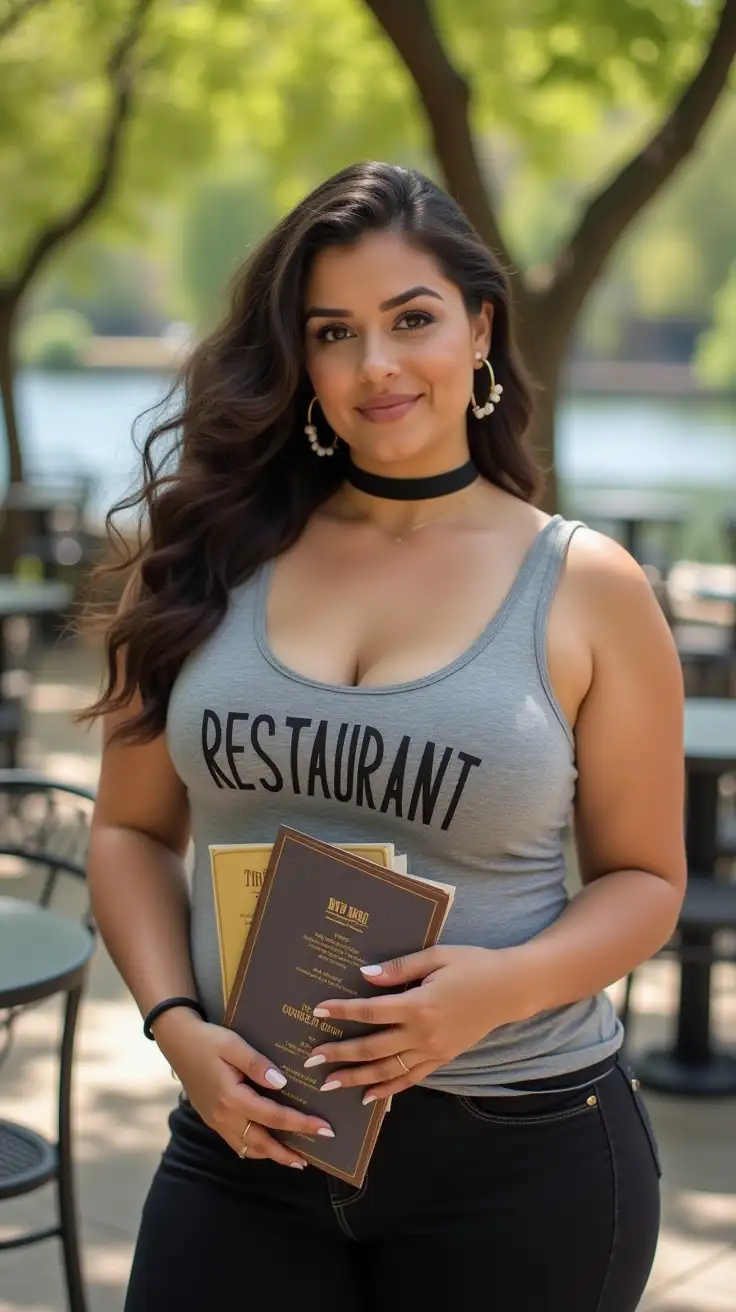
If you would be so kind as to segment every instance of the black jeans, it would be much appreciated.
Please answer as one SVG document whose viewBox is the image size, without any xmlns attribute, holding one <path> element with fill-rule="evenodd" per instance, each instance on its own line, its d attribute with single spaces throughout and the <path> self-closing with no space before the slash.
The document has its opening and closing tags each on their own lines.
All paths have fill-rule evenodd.
<svg viewBox="0 0 736 1312">
<path fill-rule="evenodd" d="M 470 1100 L 417 1087 L 398 1096 L 384 1122 L 364 1186 L 357 1191 L 310 1166 L 302 1173 L 265 1161 L 241 1161 L 184 1099 L 170 1116 L 172 1135 L 146 1201 L 124 1312 L 204 1312 L 231 1307 L 265 1308 L 270 1312 L 376 1312 L 387 1307 L 452 1312 L 471 1306 L 487 1312 L 635 1312 L 651 1269 L 659 1227 L 659 1170 L 656 1147 L 645 1106 L 626 1066 L 614 1061 L 596 1069 L 583 1087 L 569 1088 L 589 1072 L 544 1084 L 558 1091 Z"/>
</svg>

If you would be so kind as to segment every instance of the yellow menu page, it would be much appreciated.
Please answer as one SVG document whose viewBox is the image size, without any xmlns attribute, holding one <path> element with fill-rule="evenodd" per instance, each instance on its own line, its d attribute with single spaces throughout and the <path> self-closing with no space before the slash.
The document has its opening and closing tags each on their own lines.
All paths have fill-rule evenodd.
<svg viewBox="0 0 736 1312">
<path fill-rule="evenodd" d="M 223 998 L 226 1006 L 232 989 L 243 950 L 250 928 L 272 849 L 272 844 L 210 845 L 210 856 L 223 988 Z M 396 856 L 393 843 L 380 844 L 341 844 L 345 850 L 358 854 L 386 868 L 395 869 L 405 865 L 405 858 Z"/>
</svg>

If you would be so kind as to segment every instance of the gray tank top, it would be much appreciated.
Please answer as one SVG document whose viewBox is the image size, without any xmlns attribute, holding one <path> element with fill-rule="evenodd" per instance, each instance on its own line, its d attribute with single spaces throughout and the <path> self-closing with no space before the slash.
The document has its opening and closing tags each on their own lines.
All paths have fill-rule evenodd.
<svg viewBox="0 0 736 1312">
<path fill-rule="evenodd" d="M 453 884 L 457 894 L 442 936 L 444 942 L 497 949 L 522 944 L 556 921 L 568 904 L 562 836 L 571 811 L 576 779 L 574 740 L 550 684 L 546 659 L 547 617 L 569 541 L 579 525 L 556 517 L 537 535 L 504 601 L 479 638 L 459 657 L 431 675 L 400 684 L 357 688 L 323 683 L 289 670 L 270 649 L 264 617 L 272 563 L 233 590 L 227 615 L 215 633 L 187 660 L 172 690 L 166 727 L 170 753 L 190 797 L 195 857 L 192 881 L 191 950 L 197 989 L 211 1021 L 220 1022 L 224 1009 L 208 850 L 210 843 L 271 842 L 282 822 L 331 842 L 393 841 L 414 873 Z M 622 1042 L 622 1029 L 607 995 L 603 994 L 497 1029 L 426 1079 L 427 1086 L 469 1096 L 499 1093 L 515 1082 L 573 1072 L 613 1054 Z"/>
</svg>

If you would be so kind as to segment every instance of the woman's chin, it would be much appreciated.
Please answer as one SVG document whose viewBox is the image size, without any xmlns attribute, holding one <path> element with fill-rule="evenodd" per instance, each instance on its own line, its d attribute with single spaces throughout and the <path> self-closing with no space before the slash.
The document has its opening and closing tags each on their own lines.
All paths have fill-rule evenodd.
<svg viewBox="0 0 736 1312">
<path fill-rule="evenodd" d="M 398 466 L 411 462 L 420 462 L 428 457 L 436 445 L 429 437 L 395 433 L 379 433 L 370 441 L 361 440 L 350 444 L 351 456 L 356 463 L 382 467 L 380 472 L 391 473 L 391 466 Z"/>
</svg>

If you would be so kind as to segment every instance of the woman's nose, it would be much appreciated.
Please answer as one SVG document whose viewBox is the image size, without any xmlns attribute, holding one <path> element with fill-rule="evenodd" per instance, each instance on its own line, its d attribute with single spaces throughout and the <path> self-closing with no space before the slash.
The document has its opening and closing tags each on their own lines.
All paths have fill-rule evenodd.
<svg viewBox="0 0 736 1312">
<path fill-rule="evenodd" d="M 388 377 L 396 376 L 400 371 L 398 360 L 398 352 L 382 337 L 366 339 L 361 365 L 362 373 L 366 380 L 375 381 Z"/>
</svg>

